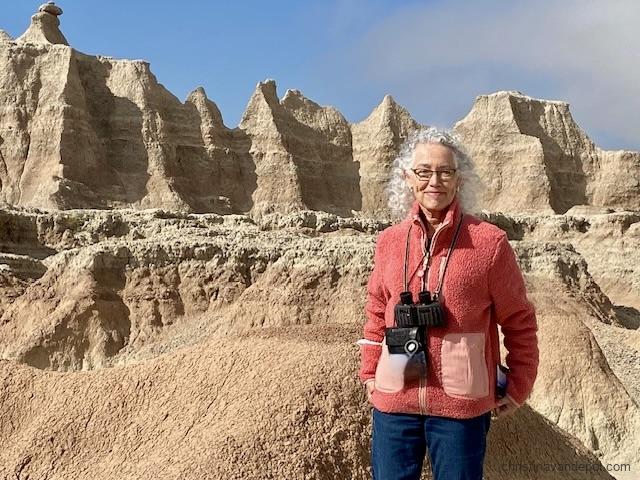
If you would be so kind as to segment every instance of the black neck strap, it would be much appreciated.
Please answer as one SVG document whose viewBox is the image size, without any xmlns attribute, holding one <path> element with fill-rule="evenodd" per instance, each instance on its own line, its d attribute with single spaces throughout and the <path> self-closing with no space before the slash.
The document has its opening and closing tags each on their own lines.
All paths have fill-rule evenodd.
<svg viewBox="0 0 640 480">
<path fill-rule="evenodd" d="M 445 273 L 447 268 L 450 257 L 453 250 L 459 234 L 463 220 L 464 214 L 461 214 L 458 224 L 451 243 L 448 250 L 445 260 L 445 264 L 439 277 L 438 284 L 435 292 L 434 293 L 434 299 L 438 299 L 441 291 Z"/>
<path fill-rule="evenodd" d="M 437 287 L 434 293 L 434 299 L 439 297 L 449 259 L 456 243 L 463 220 L 464 214 L 462 213 L 459 220 L 451 243 L 449 246 L 445 261 L 445 265 L 440 274 L 438 281 Z M 403 277 L 404 291 L 409 291 L 409 285 L 410 279 L 407 278 L 408 272 L 410 237 L 411 230 L 413 226 L 413 222 L 409 227 L 405 247 L 404 266 Z M 423 274 L 423 286 L 428 276 L 428 268 Z M 423 261 L 425 256 L 429 253 L 429 249 L 423 255 L 421 262 Z"/>
</svg>

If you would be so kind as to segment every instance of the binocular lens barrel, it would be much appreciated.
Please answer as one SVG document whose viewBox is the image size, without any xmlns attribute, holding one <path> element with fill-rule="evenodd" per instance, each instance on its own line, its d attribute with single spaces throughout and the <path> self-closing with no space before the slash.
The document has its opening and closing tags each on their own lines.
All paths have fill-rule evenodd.
<svg viewBox="0 0 640 480">
<path fill-rule="evenodd" d="M 404 305 L 411 305 L 413 302 L 412 293 L 408 291 L 405 291 L 400 293 L 400 303 Z"/>
<path fill-rule="evenodd" d="M 432 302 L 431 295 L 429 291 L 423 291 L 419 292 L 419 303 L 424 304 L 428 304 Z"/>
</svg>

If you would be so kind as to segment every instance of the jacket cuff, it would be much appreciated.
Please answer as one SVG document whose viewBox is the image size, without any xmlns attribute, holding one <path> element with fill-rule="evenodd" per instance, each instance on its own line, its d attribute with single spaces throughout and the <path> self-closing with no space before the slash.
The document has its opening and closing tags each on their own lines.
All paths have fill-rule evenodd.
<svg viewBox="0 0 640 480">
<path fill-rule="evenodd" d="M 361 363 L 359 373 L 359 377 L 362 383 L 369 379 L 374 378 L 377 367 L 377 364 L 382 350 L 382 346 L 366 344 L 360 346 L 361 356 Z"/>
<path fill-rule="evenodd" d="M 507 393 L 506 396 L 510 401 L 519 407 L 521 407 L 523 403 L 520 403 L 514 399 L 511 395 Z"/>
<path fill-rule="evenodd" d="M 519 393 L 513 384 L 510 381 L 507 386 L 506 396 L 514 403 L 518 406 L 522 406 L 528 398 L 529 393 L 524 394 Z"/>
</svg>

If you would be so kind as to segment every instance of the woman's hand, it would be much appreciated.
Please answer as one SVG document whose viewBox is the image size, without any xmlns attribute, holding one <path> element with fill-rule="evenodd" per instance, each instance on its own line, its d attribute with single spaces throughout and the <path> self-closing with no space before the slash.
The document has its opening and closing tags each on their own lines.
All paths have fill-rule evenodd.
<svg viewBox="0 0 640 480">
<path fill-rule="evenodd" d="M 514 412 L 519 406 L 518 406 L 508 395 L 500 399 L 499 399 L 493 411 L 497 418 L 504 415 L 508 415 Z"/>
<path fill-rule="evenodd" d="M 374 382 L 372 379 L 372 381 L 368 381 L 365 385 L 367 394 L 367 398 L 370 403 L 372 402 L 372 394 L 375 388 Z"/>
</svg>

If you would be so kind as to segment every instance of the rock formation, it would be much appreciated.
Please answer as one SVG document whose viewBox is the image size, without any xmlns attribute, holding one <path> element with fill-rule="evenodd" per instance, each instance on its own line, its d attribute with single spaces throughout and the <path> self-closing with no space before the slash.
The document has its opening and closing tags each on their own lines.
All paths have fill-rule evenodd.
<svg viewBox="0 0 640 480">
<path fill-rule="evenodd" d="M 193 215 L 154 210 L 140 212 L 128 210 L 43 212 L 8 208 L 0 218 L 3 252 L 39 260 L 40 271 L 17 262 L 7 267 L 1 290 L 14 299 L 4 305 L 0 324 L 1 357 L 40 368 L 68 371 L 101 369 L 117 366 L 125 372 L 137 372 L 141 361 L 164 365 L 163 356 L 174 351 L 199 357 L 210 339 L 257 335 L 266 328 L 291 328 L 302 323 L 356 331 L 361 319 L 375 231 L 385 226 L 363 219 L 337 222 L 338 217 L 310 216 L 313 212 L 277 217 L 265 215 L 257 224 L 246 216 Z M 623 363 L 620 359 L 640 358 L 640 350 L 606 341 L 612 334 L 621 335 L 632 346 L 639 331 L 624 328 L 619 312 L 593 280 L 581 255 L 565 240 L 585 235 L 583 222 L 600 223 L 600 247 L 618 242 L 614 235 L 621 213 L 573 220 L 558 215 L 535 223 L 527 217 L 486 217 L 510 233 L 539 316 L 541 357 L 540 378 L 530 402 L 536 412 L 575 438 L 604 462 L 638 462 L 635 432 L 640 424 L 638 377 L 640 362 Z M 303 341 L 291 330 L 273 335 L 284 345 Z M 352 351 L 349 369 L 357 369 L 357 355 Z M 327 369 L 326 374 L 338 381 L 340 370 Z M 341 380 L 357 391 L 356 378 Z M 335 345 L 349 352 L 347 337 Z M 593 255 L 586 240 L 581 245 L 586 254 Z M 293 455 L 278 439 L 275 447 Z M 281 362 L 264 354 L 263 362 Z M 640 218 L 631 217 L 625 221 L 640 224 Z"/>
<path fill-rule="evenodd" d="M 640 185 L 637 174 L 630 173 L 640 171 L 640 153 L 619 151 L 611 152 L 600 150 L 580 129 L 571 116 L 568 104 L 564 102 L 536 100 L 516 92 L 499 92 L 494 94 L 478 97 L 470 113 L 455 126 L 467 146 L 487 187 L 482 202 L 485 209 L 516 213 L 564 213 L 572 207 L 578 205 L 640 209 Z"/>
<path fill-rule="evenodd" d="M 239 126 L 252 140 L 251 153 L 256 164 L 257 188 L 254 194 L 254 212 L 260 214 L 269 213 L 275 210 L 286 211 L 308 208 L 346 215 L 361 208 L 361 196 L 359 190 L 358 165 L 353 162 L 351 154 L 351 136 L 348 123 L 338 111 L 331 107 L 322 107 L 304 97 L 299 91 L 289 90 L 280 102 L 277 97 L 275 81 L 269 80 L 259 84 L 250 100 Z"/>
<path fill-rule="evenodd" d="M 124 368 L 115 368 L 86 374 L 77 372 L 53 375 L 0 360 L 0 375 L 4 387 L 0 392 L 0 437 L 7 440 L 0 454 L 0 473 L 3 477 L 30 478 L 112 478 L 145 480 L 165 477 L 246 480 L 270 478 L 370 479 L 369 462 L 370 415 L 362 389 L 352 381 L 357 372 L 357 350 L 348 344 L 358 333 L 356 326 L 310 326 L 255 330 L 234 338 L 213 338 L 195 347 L 179 349 L 164 356 Z M 494 423 L 490 434 L 486 470 L 488 479 L 503 480 L 515 478 L 503 465 L 522 463 L 523 458 L 536 463 L 570 463 L 597 464 L 597 458 L 526 405 L 513 418 Z M 523 472 L 516 478 L 525 480 L 558 478 L 535 472 Z M 581 480 L 585 472 L 567 472 L 562 478 Z M 596 470 L 591 478 L 610 479 L 606 472 Z M 527 436 L 513 436 L 513 430 L 526 430 Z"/>
<path fill-rule="evenodd" d="M 132 206 L 139 208 L 160 207 L 176 210 L 225 213 L 250 209 L 254 165 L 248 154 L 248 141 L 242 132 L 227 129 L 221 122 L 212 122 L 211 112 L 217 112 L 217 107 L 207 99 L 203 89 L 197 90 L 184 105 L 158 84 L 147 63 L 86 56 L 67 47 L 21 46 L 10 44 L 0 52 L 9 65 L 0 79 L 0 90 L 21 90 L 17 97 L 2 96 L 8 104 L 0 117 L 0 135 L 4 140 L 2 151 L 6 173 L 2 177 L 2 195 L 5 201 L 15 204 L 60 208 L 84 207 L 105 208 Z M 28 76 L 23 62 L 34 64 Z M 43 101 L 48 108 L 39 108 Z"/>
<path fill-rule="evenodd" d="M 631 385 L 627 388 L 612 371 L 609 363 L 589 327 L 591 322 L 600 322 L 613 314 L 612 310 L 598 308 L 604 297 L 595 284 L 577 280 L 589 274 L 585 271 L 579 272 L 587 266 L 572 249 L 561 244 L 521 241 L 515 246 L 527 281 L 528 293 L 536 306 L 539 330 L 538 335 L 541 358 L 539 376 L 528 404 L 564 430 L 572 433 L 606 463 L 629 462 L 635 466 L 640 461 L 635 431 L 640 427 L 640 410 L 637 397 L 630 396 Z M 640 367 L 625 367 L 635 375 L 640 374 Z M 637 352 L 628 352 L 627 359 L 640 358 Z M 637 335 L 638 331 L 627 331 L 630 337 Z M 609 306 L 605 299 L 605 308 Z"/>
<path fill-rule="evenodd" d="M 249 141 L 242 131 L 226 129 L 216 107 L 199 88 L 183 104 L 160 85 L 150 71 L 148 63 L 141 61 L 120 61 L 105 57 L 88 56 L 44 38 L 48 31 L 36 21 L 18 41 L 0 43 L 0 101 L 3 107 L 0 117 L 0 179 L 3 199 L 9 203 L 66 209 L 76 207 L 108 208 L 132 206 L 137 208 L 158 207 L 199 212 L 230 213 L 236 211 L 248 211 L 251 207 L 251 195 L 255 187 L 254 165 L 248 153 Z M 59 21 L 50 12 L 42 11 L 33 16 L 51 22 Z"/>
<path fill-rule="evenodd" d="M 509 236 L 514 240 L 551 241 L 569 242 L 585 259 L 590 273 L 598 285 L 615 304 L 640 309 L 640 255 L 640 212 L 581 213 L 575 207 L 565 215 L 524 215 L 506 216 L 495 213 L 487 214 L 487 218 L 508 232 Z"/>
<path fill-rule="evenodd" d="M 396 103 L 392 97 L 387 94 L 379 106 L 364 120 L 351 126 L 354 160 L 360 164 L 360 188 L 362 195 L 362 214 L 376 216 L 386 216 L 387 210 L 385 187 L 390 175 L 392 162 L 398 154 L 402 143 L 412 133 L 420 127 L 405 109 Z"/>
<path fill-rule="evenodd" d="M 237 128 L 227 128 L 217 107 L 199 87 L 182 103 L 157 82 L 147 62 L 87 56 L 69 47 L 58 27 L 59 7 L 46 3 L 35 16 L 27 32 L 14 42 L 6 35 L 0 35 L 0 188 L 0 198 L 12 204 L 50 208 L 164 208 L 176 211 L 265 214 L 309 209 L 322 210 L 343 216 L 355 214 L 388 217 L 384 191 L 392 162 L 405 138 L 420 125 L 388 95 L 364 121 L 350 125 L 336 109 L 318 105 L 295 90 L 288 90 L 280 101 L 273 80 L 259 83 Z M 564 213 L 573 206 L 587 205 L 614 208 L 640 209 L 640 189 L 636 176 L 626 173 L 640 169 L 639 152 L 608 152 L 597 148 L 572 120 L 567 103 L 536 100 L 513 91 L 478 97 L 470 114 L 455 127 L 468 145 L 487 188 L 482 200 L 483 208 L 508 212 Z"/>
<path fill-rule="evenodd" d="M 238 127 L 228 129 L 218 108 L 199 87 L 182 103 L 157 82 L 147 63 L 84 55 L 69 47 L 58 27 L 61 9 L 51 2 L 41 6 L 26 33 L 15 41 L 0 31 L 0 270 L 0 466 L 0 478 L 369 478 L 370 408 L 357 378 L 358 350 L 353 343 L 361 334 L 366 286 L 376 234 L 388 226 L 384 188 L 401 143 L 420 125 L 388 95 L 364 121 L 350 125 L 334 107 L 320 106 L 295 89 L 278 98 L 275 81 L 259 82 Z M 491 427 L 486 471 L 488 479 L 556 479 L 558 472 L 505 471 L 504 464 L 631 464 L 632 474 L 614 473 L 619 480 L 640 471 L 640 257 L 640 157 L 634 152 L 606 152 L 596 147 L 574 122 L 565 103 L 532 99 L 514 91 L 479 97 L 470 114 L 455 127 L 469 147 L 486 185 L 481 216 L 506 231 L 519 259 L 538 316 L 541 357 L 539 378 L 529 402 L 511 418 L 499 418 Z M 562 478 L 584 479 L 584 471 L 562 471 Z M 590 478 L 613 478 L 599 469 Z"/>
<path fill-rule="evenodd" d="M 40 12 L 45 12 L 55 16 L 59 16 L 63 14 L 63 10 L 58 6 L 55 5 L 55 2 L 51 1 L 46 2 L 46 3 L 41 5 L 38 10 Z"/>
<path fill-rule="evenodd" d="M 40 44 L 53 44 L 70 45 L 59 29 L 60 23 L 58 16 L 62 15 L 63 11 L 60 7 L 56 6 L 54 2 L 48 2 L 40 6 L 38 12 L 31 17 L 31 25 L 25 33 L 17 39 L 17 42 L 23 43 Z"/>
<path fill-rule="evenodd" d="M 239 225 L 235 216 L 183 217 L 159 213 L 107 212 L 99 216 L 71 212 L 52 217 L 36 215 L 27 221 L 20 216 L 7 216 L 7 231 L 16 239 L 2 248 L 10 253 L 17 242 L 23 249 L 31 243 L 31 251 L 38 251 L 37 238 L 45 238 L 52 251 L 61 250 L 46 259 L 47 268 L 22 296 L 7 306 L 0 320 L 0 349 L 4 357 L 19 360 L 38 367 L 60 370 L 90 369 L 102 366 L 121 349 L 137 350 L 171 325 L 214 315 L 217 320 L 208 322 L 211 330 L 222 332 L 244 330 L 250 327 L 315 322 L 330 323 L 358 318 L 363 302 L 354 302 L 350 295 L 361 286 L 362 278 L 344 275 L 349 269 L 366 272 L 370 251 L 370 236 L 338 237 L 306 239 L 273 231 L 262 231 L 246 217 Z M 312 260 L 300 253 L 314 250 L 335 252 Z M 52 231 L 57 229 L 66 232 L 56 236 Z M 300 302 L 309 306 L 306 310 L 299 307 Z M 22 227 L 11 225 L 18 220 Z M 23 228 L 30 233 L 20 233 Z"/>
</svg>

